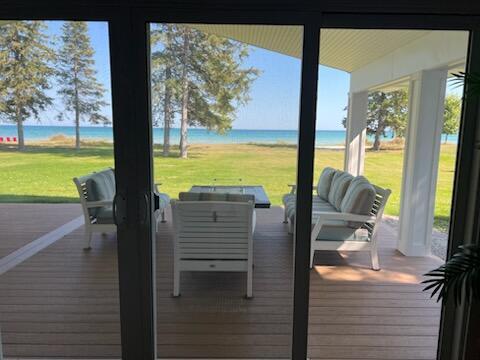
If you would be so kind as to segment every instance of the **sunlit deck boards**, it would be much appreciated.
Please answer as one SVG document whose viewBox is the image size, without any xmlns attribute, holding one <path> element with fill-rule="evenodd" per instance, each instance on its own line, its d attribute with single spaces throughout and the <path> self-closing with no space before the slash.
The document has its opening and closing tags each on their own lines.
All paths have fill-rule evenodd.
<svg viewBox="0 0 480 360">
<path fill-rule="evenodd" d="M 225 358 L 288 358 L 291 333 L 292 279 L 292 242 L 282 221 L 282 209 L 274 208 L 259 211 L 255 239 L 254 299 L 245 300 L 245 273 L 192 273 L 182 275 L 182 297 L 172 298 L 171 222 L 162 225 L 157 238 L 157 270 L 158 352 L 160 357 Z M 0 318 L 7 357 L 115 358 L 120 356 L 118 285 L 115 236 L 111 235 L 104 239 L 96 235 L 91 252 L 82 252 L 82 231 L 81 227 L 0 277 Z M 439 317 L 439 306 L 420 291 L 419 275 L 438 264 L 434 258 L 405 258 L 392 249 L 392 234 L 382 228 L 380 260 L 384 270 L 377 272 L 369 270 L 368 254 L 318 253 L 316 259 L 317 267 L 312 272 L 310 323 L 310 355 L 315 359 L 434 359 Z"/>
<path fill-rule="evenodd" d="M 0 259 L 32 241 L 44 234 L 53 230 L 82 214 L 81 209 L 77 204 L 0 204 Z"/>
</svg>

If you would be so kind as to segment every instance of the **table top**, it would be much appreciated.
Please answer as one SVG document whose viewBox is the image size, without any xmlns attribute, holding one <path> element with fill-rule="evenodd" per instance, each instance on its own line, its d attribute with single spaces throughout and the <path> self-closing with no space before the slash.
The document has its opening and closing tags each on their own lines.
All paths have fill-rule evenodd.
<svg viewBox="0 0 480 360">
<path fill-rule="evenodd" d="M 255 208 L 270 208 L 271 204 L 269 199 L 262 185 L 249 185 L 251 186 L 237 185 L 193 185 L 189 192 L 214 192 L 221 193 L 242 194 L 255 195 Z"/>
</svg>

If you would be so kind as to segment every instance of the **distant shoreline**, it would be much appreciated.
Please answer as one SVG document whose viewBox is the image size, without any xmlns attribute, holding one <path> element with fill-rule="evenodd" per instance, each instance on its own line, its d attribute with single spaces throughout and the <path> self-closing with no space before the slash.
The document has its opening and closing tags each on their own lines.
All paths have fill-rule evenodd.
<svg viewBox="0 0 480 360">
<path fill-rule="evenodd" d="M 193 128 L 188 129 L 188 142 L 191 144 L 246 144 L 251 143 L 274 144 L 284 144 L 295 145 L 298 141 L 298 130 L 287 130 L 267 129 L 263 130 L 233 129 L 221 135 L 207 129 Z M 44 125 L 26 125 L 24 126 L 26 144 L 33 141 L 46 141 L 51 138 L 56 136 L 75 137 L 75 127 L 54 125 L 50 126 Z M 316 148 L 335 149 L 344 148 L 346 130 L 316 130 Z M 106 127 L 100 126 L 82 126 L 80 129 L 81 140 L 113 142 L 113 128 L 110 126 Z M 17 137 L 16 126 L 12 124 L 0 125 L 0 137 Z M 163 143 L 163 128 L 153 128 L 153 140 L 155 144 L 159 144 Z M 170 141 L 173 144 L 178 144 L 180 139 L 180 132 L 178 128 L 171 128 Z M 450 135 L 448 143 L 457 143 L 457 136 Z M 381 141 L 388 142 L 393 138 L 388 133 Z M 371 141 L 374 139 L 370 136 L 367 140 Z M 444 138 L 442 134 L 442 143 Z"/>
</svg>

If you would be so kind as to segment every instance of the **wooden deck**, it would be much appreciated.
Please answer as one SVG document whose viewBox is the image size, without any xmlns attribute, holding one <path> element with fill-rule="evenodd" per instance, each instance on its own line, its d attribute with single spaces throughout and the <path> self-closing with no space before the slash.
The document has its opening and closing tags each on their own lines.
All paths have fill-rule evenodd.
<svg viewBox="0 0 480 360">
<path fill-rule="evenodd" d="M 172 299 L 172 233 L 171 222 L 162 225 L 157 237 L 157 291 L 158 353 L 161 358 L 288 358 L 290 350 L 292 302 L 292 240 L 282 222 L 282 211 L 279 207 L 259 211 L 255 239 L 254 299 L 244 299 L 246 282 L 245 274 L 225 273 L 188 273 L 182 276 L 182 297 Z M 0 319 L 5 355 L 10 358 L 119 358 L 120 352 L 118 285 L 115 236 L 95 236 L 92 251 L 82 252 L 82 226 L 0 276 Z M 393 249 L 394 235 L 389 227 L 383 226 L 380 235 L 380 258 L 382 270 L 378 272 L 370 271 L 368 257 L 364 254 L 326 252 L 317 254 L 311 284 L 309 352 L 312 359 L 435 359 L 439 317 L 439 306 L 420 290 L 420 275 L 441 263 L 437 258 L 406 258 Z M 30 239 L 41 236 L 46 230 L 27 221 L 13 228 L 4 224 L 14 217 L 15 205 L 9 205 L 9 216 L 5 216 L 4 205 L 0 205 L 0 226 L 8 231 L 2 233 L 0 241 L 25 243 L 27 234 Z M 59 209 L 44 208 L 53 215 L 65 205 L 56 205 Z"/>
</svg>

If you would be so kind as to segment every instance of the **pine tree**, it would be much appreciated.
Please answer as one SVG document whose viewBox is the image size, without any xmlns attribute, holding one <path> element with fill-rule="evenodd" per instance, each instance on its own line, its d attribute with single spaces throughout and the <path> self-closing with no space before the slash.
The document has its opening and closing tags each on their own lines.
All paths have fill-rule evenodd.
<svg viewBox="0 0 480 360">
<path fill-rule="evenodd" d="M 408 96 L 406 90 L 396 90 L 398 91 L 386 92 L 377 91 L 369 93 L 368 97 L 367 120 L 367 134 L 374 136 L 374 141 L 372 149 L 376 151 L 380 149 L 382 135 L 385 136 L 387 128 L 392 130 L 395 137 L 404 137 L 406 131 L 408 116 Z M 346 117 L 342 121 L 343 126 L 346 127 Z"/>
<path fill-rule="evenodd" d="M 54 59 L 54 54 L 49 45 L 48 37 L 44 32 L 46 25 L 40 21 L 18 21 L 0 26 L 0 117 L 6 120 L 17 124 L 19 150 L 24 150 L 25 144 L 23 122 L 32 116 L 39 120 L 39 113 L 47 108 L 53 102 L 46 92 L 51 86 L 50 78 L 54 73 L 51 63 Z"/>
<path fill-rule="evenodd" d="M 405 134 L 408 115 L 408 98 L 406 90 L 397 90 L 399 91 L 387 92 L 379 92 L 379 91 L 370 93 L 368 98 L 367 125 L 367 133 L 374 136 L 374 141 L 372 149 L 376 151 L 380 149 L 381 137 L 385 135 L 387 128 L 392 129 L 398 137 L 403 137 Z"/>
<path fill-rule="evenodd" d="M 169 80 L 164 87 L 165 91 L 160 95 L 160 99 L 165 100 L 165 95 L 169 95 L 171 99 L 169 106 L 172 112 L 180 114 L 180 156 L 186 158 L 188 154 L 188 126 L 199 126 L 222 133 L 226 132 L 231 128 L 237 108 L 250 100 L 248 94 L 251 85 L 260 72 L 253 67 L 242 68 L 242 63 L 248 56 L 248 45 L 213 35 L 182 25 L 160 26 L 157 31 L 169 32 L 162 37 L 157 35 L 156 39 L 168 39 L 154 56 L 163 56 L 163 67 L 165 71 L 169 68 Z M 163 106 L 164 112 L 167 107 Z"/>
<path fill-rule="evenodd" d="M 172 74 L 176 54 L 172 53 L 171 45 L 173 32 L 173 25 L 165 24 L 155 24 L 152 28 L 150 36 L 152 47 L 161 46 L 161 49 L 153 49 L 151 59 L 151 82 L 152 104 L 152 113 L 153 125 L 156 126 L 163 122 L 164 135 L 163 146 L 163 156 L 169 156 L 170 148 L 170 131 L 174 121 L 174 114 L 177 110 L 174 103 L 175 80 Z"/>
<path fill-rule="evenodd" d="M 108 105 L 104 100 L 105 89 L 96 79 L 96 72 L 93 59 L 94 51 L 90 43 L 90 39 L 88 33 L 88 26 L 86 22 L 78 21 L 66 21 L 62 27 L 61 46 L 58 57 L 58 70 L 57 74 L 59 81 L 59 88 L 58 93 L 62 96 L 65 108 L 63 113 L 58 116 L 62 120 L 66 113 L 73 113 L 75 125 L 75 145 L 76 149 L 80 149 L 80 124 L 83 120 L 93 124 L 107 124 L 111 121 L 100 112 L 104 106 Z"/>
<path fill-rule="evenodd" d="M 461 109 L 461 97 L 451 94 L 446 96 L 445 102 L 444 117 L 444 121 L 443 126 L 442 133 L 445 134 L 445 138 L 444 142 L 447 143 L 448 141 L 448 136 L 452 134 L 457 134 L 459 129 Z"/>
</svg>

